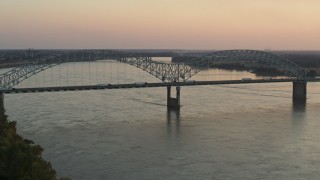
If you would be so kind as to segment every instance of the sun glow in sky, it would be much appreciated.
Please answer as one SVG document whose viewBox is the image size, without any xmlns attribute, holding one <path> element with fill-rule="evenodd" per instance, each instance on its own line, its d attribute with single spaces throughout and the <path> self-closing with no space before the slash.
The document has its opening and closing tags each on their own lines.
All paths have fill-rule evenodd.
<svg viewBox="0 0 320 180">
<path fill-rule="evenodd" d="M 242 49 L 246 48 L 253 49 L 262 49 L 266 48 L 288 50 L 305 50 L 309 49 L 320 50 L 320 0 L 315 0 L 0 0 L 0 49 L 15 48 L 115 48 L 172 49 Z"/>
</svg>

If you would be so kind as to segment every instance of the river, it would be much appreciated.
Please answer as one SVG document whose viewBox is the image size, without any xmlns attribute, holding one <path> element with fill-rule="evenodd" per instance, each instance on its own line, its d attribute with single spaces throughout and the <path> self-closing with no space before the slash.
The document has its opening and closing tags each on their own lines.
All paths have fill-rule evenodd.
<svg viewBox="0 0 320 180">
<path fill-rule="evenodd" d="M 46 160 L 50 161 L 60 176 L 68 176 L 76 180 L 97 179 L 184 179 L 319 179 L 320 157 L 320 83 L 308 83 L 308 99 L 306 104 L 292 104 L 292 83 L 270 83 L 264 84 L 223 85 L 182 87 L 181 94 L 181 102 L 182 106 L 180 111 L 168 111 L 166 105 L 166 88 L 121 89 L 63 92 L 50 92 L 23 94 L 5 94 L 5 101 L 6 112 L 10 120 L 17 121 L 18 133 L 40 145 L 45 149 L 43 156 Z M 230 71 L 218 70 L 212 70 L 208 73 L 219 71 L 225 79 L 230 79 Z M 252 73 L 242 72 L 236 72 L 236 77 L 254 77 Z M 207 77 L 201 73 L 196 80 Z M 42 77 L 51 81 L 52 76 Z M 90 66 L 100 66 L 93 63 Z M 30 78 L 30 82 L 37 81 Z"/>
</svg>

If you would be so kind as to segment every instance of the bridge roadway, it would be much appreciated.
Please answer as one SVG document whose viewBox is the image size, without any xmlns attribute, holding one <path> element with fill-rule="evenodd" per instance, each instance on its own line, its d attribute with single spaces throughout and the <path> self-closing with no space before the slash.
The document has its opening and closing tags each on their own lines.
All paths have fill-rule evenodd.
<svg viewBox="0 0 320 180">
<path fill-rule="evenodd" d="M 151 83 L 143 82 L 127 84 L 99 84 L 95 85 L 77 86 L 70 86 L 52 87 L 48 87 L 26 88 L 15 88 L 8 90 L 3 91 L 3 93 L 11 94 L 16 93 L 26 93 L 47 92 L 70 91 L 92 90 L 113 89 L 117 89 L 140 88 L 160 87 L 175 86 L 187 86 L 210 85 L 233 84 L 242 84 L 265 83 L 272 83 L 289 82 L 293 82 L 297 80 L 291 78 L 287 78 L 285 79 L 256 79 L 248 80 L 250 79 L 234 80 L 209 81 L 197 81 L 175 82 L 169 82 Z M 308 81 L 306 82 L 320 82 L 320 78 L 310 78 L 306 80 Z"/>
</svg>

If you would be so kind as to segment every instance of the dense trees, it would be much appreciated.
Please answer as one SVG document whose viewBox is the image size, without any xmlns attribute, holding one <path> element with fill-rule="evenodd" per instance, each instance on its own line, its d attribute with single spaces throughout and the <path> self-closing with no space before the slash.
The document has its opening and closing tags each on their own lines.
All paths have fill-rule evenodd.
<svg viewBox="0 0 320 180">
<path fill-rule="evenodd" d="M 7 180 L 14 180 L 18 179 L 29 180 L 56 180 L 56 171 L 52 167 L 50 162 L 45 161 L 41 156 L 42 151 L 43 153 L 43 149 L 40 145 L 35 145 L 33 141 L 23 138 L 16 133 L 16 122 L 10 122 L 4 114 L 4 110 L 0 107 L 0 179 Z M 68 178 L 60 178 L 63 179 L 70 179 Z"/>
<path fill-rule="evenodd" d="M 312 70 L 308 71 L 306 75 L 308 76 L 306 77 L 313 77 L 317 76 L 317 72 L 315 70 L 311 69 Z"/>
<path fill-rule="evenodd" d="M 274 51 L 270 52 L 273 53 L 283 57 L 297 64 L 302 67 L 307 69 L 307 76 L 310 77 L 314 77 L 318 75 L 319 77 L 320 67 L 320 52 L 318 51 Z M 277 70 L 277 69 L 265 66 L 261 64 L 256 63 L 255 65 L 243 62 L 238 61 L 233 61 L 230 59 L 232 61 L 228 61 L 220 63 L 215 63 L 215 64 L 210 66 L 210 67 L 228 70 L 250 70 L 250 72 L 253 72 L 258 75 L 262 76 L 266 75 L 267 76 L 280 76 L 285 74 L 280 70 Z M 173 63 L 174 62 L 186 62 L 191 60 L 192 54 L 188 55 L 187 53 L 186 56 L 176 56 L 172 58 Z M 200 53 L 197 54 L 193 56 L 196 57 L 200 57 L 205 55 L 205 53 L 202 54 Z"/>
</svg>

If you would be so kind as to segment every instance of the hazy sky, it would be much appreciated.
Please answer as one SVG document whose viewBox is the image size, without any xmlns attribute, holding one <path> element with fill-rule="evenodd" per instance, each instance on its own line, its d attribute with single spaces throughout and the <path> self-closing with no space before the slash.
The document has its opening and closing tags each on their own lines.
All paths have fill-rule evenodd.
<svg viewBox="0 0 320 180">
<path fill-rule="evenodd" d="M 11 48 L 144 48 L 151 49 L 155 48 L 170 49 L 242 49 L 246 48 L 253 49 L 307 49 L 320 50 L 320 0 L 0 0 L 0 49 Z"/>
</svg>

